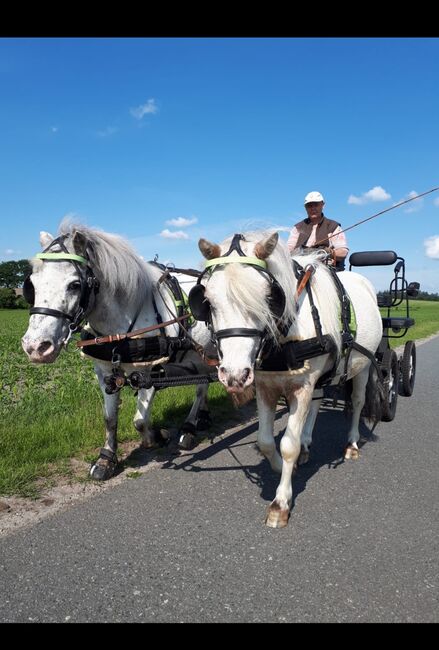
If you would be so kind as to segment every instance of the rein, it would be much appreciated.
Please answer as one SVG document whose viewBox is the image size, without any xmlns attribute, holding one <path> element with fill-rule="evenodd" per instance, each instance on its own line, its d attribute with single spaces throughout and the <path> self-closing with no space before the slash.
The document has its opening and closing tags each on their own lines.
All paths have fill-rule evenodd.
<svg viewBox="0 0 439 650">
<path fill-rule="evenodd" d="M 400 206 L 433 192 L 439 190 L 439 186 L 430 190 L 400 202 L 392 206 L 354 224 L 346 228 L 341 230 L 338 234 L 346 232 L 351 229 L 383 214 Z M 323 239 L 319 241 L 314 244 L 315 247 L 319 246 L 327 240 L 329 240 L 336 235 L 333 232 Z"/>
<path fill-rule="evenodd" d="M 102 336 L 92 339 L 81 340 L 76 342 L 76 346 L 79 348 L 90 345 L 102 345 L 107 343 L 118 342 L 128 338 L 132 338 L 141 334 L 163 328 L 186 319 L 191 315 L 189 314 L 184 314 L 183 316 L 177 317 L 171 320 L 159 323 L 158 324 L 135 330 L 131 332 L 114 334 L 112 335 Z"/>
</svg>

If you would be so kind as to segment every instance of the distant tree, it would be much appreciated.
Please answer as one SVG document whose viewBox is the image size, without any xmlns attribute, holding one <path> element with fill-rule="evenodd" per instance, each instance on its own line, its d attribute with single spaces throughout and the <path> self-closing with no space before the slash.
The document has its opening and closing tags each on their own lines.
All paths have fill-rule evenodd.
<svg viewBox="0 0 439 650">
<path fill-rule="evenodd" d="M 17 307 L 17 297 L 13 288 L 0 288 L 0 308 L 7 309 L 13 309 Z"/>
<path fill-rule="evenodd" d="M 23 297 L 24 296 L 16 296 L 16 307 L 20 309 L 29 309 L 30 306 Z"/>
<path fill-rule="evenodd" d="M 26 259 L 15 261 L 0 262 L 0 287 L 9 288 L 17 288 L 22 286 L 25 278 L 31 271 L 31 267 L 29 261 Z"/>
</svg>

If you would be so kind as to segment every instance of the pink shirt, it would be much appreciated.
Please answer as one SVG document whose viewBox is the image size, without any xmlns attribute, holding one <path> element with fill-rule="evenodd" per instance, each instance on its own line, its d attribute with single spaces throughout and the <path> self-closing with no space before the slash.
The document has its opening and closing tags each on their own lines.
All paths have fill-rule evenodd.
<svg viewBox="0 0 439 650">
<path fill-rule="evenodd" d="M 341 231 L 341 227 L 337 226 L 335 230 L 331 233 L 329 241 L 330 245 L 337 249 L 337 252 L 343 256 L 347 255 L 349 250 L 347 244 L 345 233 Z M 291 232 L 287 244 L 290 252 L 292 252 L 296 247 L 300 232 L 295 224 Z M 313 246 L 316 242 L 316 235 L 317 223 L 313 225 L 311 234 L 306 244 L 308 246 Z"/>
</svg>

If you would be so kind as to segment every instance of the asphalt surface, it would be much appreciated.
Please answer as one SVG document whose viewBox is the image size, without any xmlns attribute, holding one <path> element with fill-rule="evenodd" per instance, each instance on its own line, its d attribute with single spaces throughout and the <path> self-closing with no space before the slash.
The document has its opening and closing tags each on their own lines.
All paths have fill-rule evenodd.
<svg viewBox="0 0 439 650">
<path fill-rule="evenodd" d="M 255 449 L 256 425 L 250 425 L 182 456 L 172 458 L 135 480 L 127 480 L 88 500 L 0 540 L 0 622 L 438 622 L 439 484 L 438 378 L 439 337 L 418 347 L 418 369 L 414 394 L 410 398 L 400 396 L 395 421 L 378 425 L 374 437 L 363 444 L 359 461 L 341 461 L 349 423 L 339 409 L 324 408 L 318 417 L 310 463 L 299 469 L 294 482 L 294 503 L 288 527 L 280 530 L 264 527 L 265 510 L 274 496 L 278 479 Z M 287 418 L 279 412 L 277 426 L 282 431 Z"/>
</svg>

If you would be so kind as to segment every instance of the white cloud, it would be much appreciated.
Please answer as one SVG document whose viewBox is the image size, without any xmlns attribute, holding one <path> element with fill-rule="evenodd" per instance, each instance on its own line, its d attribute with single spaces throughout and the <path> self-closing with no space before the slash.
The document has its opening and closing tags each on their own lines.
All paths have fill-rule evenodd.
<svg viewBox="0 0 439 650">
<path fill-rule="evenodd" d="M 434 200 L 434 204 L 435 206 L 439 206 L 439 198 L 435 198 Z"/>
<path fill-rule="evenodd" d="M 367 203 L 383 201 L 390 199 L 391 195 L 386 192 L 381 186 L 375 186 L 370 190 L 364 193 L 359 197 L 351 194 L 348 199 L 348 204 L 363 205 Z"/>
<path fill-rule="evenodd" d="M 412 202 L 408 208 L 404 209 L 405 214 L 406 213 L 411 213 L 420 211 L 423 207 L 424 203 L 424 200 L 425 199 L 421 198 L 416 201 Z M 419 193 L 413 190 L 412 190 L 402 199 L 398 203 L 403 201 L 409 199 L 416 197 Z"/>
<path fill-rule="evenodd" d="M 118 131 L 118 128 L 109 126 L 102 130 L 96 132 L 99 137 L 107 137 L 112 135 Z"/>
<path fill-rule="evenodd" d="M 155 114 L 159 111 L 154 98 L 150 98 L 152 99 L 148 99 L 146 103 L 138 106 L 139 107 L 131 108 L 130 111 L 131 115 L 140 121 L 146 114 Z"/>
<path fill-rule="evenodd" d="M 195 217 L 190 218 L 178 217 L 178 218 L 167 220 L 165 223 L 172 226 L 182 228 L 187 227 L 196 223 L 197 223 L 198 219 Z"/>
<path fill-rule="evenodd" d="M 427 257 L 434 259 L 439 259 L 439 236 L 433 236 L 424 240 L 425 253 Z"/>
<path fill-rule="evenodd" d="M 12 249 L 6 249 L 5 252 L 6 255 L 12 255 L 16 252 Z"/>
<path fill-rule="evenodd" d="M 169 239 L 189 239 L 189 237 L 186 232 L 180 231 L 171 231 L 168 229 L 164 229 L 160 234 L 160 236 Z"/>
</svg>

